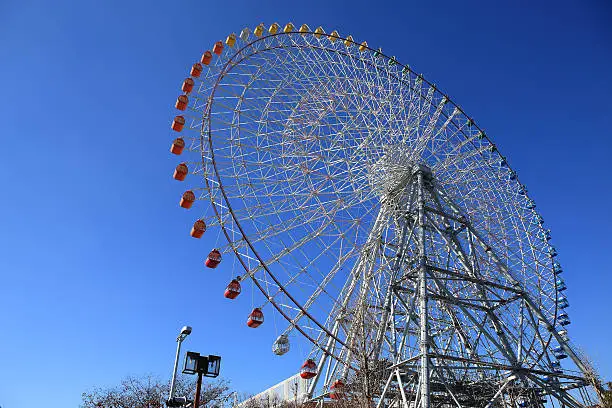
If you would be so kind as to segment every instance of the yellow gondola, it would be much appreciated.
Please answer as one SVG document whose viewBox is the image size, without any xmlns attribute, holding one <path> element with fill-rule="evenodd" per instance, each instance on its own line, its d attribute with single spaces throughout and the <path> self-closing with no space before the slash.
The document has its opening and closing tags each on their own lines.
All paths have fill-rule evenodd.
<svg viewBox="0 0 612 408">
<path fill-rule="evenodd" d="M 330 40 L 333 44 L 339 37 L 339 33 L 336 30 L 332 31 L 332 32 L 330 36 Z"/>
<path fill-rule="evenodd" d="M 233 47 L 235 45 L 236 39 L 236 35 L 233 33 L 232 33 L 227 37 L 226 42 L 226 43 L 229 47 Z"/>
</svg>

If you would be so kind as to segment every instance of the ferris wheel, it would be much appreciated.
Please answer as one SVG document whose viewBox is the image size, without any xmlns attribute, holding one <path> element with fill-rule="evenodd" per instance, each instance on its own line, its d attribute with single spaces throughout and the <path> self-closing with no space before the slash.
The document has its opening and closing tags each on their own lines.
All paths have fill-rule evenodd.
<svg viewBox="0 0 612 408">
<path fill-rule="evenodd" d="M 207 256 L 205 266 L 216 269 L 230 253 L 242 267 L 239 276 L 228 276 L 225 298 L 237 299 L 247 281 L 263 294 L 248 315 L 246 325 L 257 329 L 270 316 L 282 316 L 287 327 L 275 335 L 272 351 L 282 357 L 294 342 L 308 342 L 312 348 L 299 372 L 308 383 L 307 398 L 320 401 L 364 394 L 379 406 L 418 407 L 443 406 L 582 406 L 591 404 L 586 380 L 590 370 L 569 342 L 566 288 L 551 236 L 526 189 L 490 138 L 464 111 L 424 77 L 381 51 L 337 32 L 275 24 L 231 34 L 203 54 L 183 83 L 171 128 L 178 133 L 170 152 L 187 158 L 175 168 L 174 178 L 190 184 L 179 202 L 183 208 L 196 207 L 205 214 L 195 220 L 190 234 L 197 239 L 213 231 L 223 237 Z"/>
</svg>

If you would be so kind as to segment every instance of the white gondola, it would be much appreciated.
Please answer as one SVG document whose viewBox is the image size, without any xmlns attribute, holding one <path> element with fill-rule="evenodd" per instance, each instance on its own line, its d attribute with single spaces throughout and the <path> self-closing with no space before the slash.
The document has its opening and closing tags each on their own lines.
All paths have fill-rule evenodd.
<svg viewBox="0 0 612 408">
<path fill-rule="evenodd" d="M 274 342 L 272 347 L 272 351 L 277 355 L 283 355 L 287 353 L 290 349 L 290 345 L 289 340 L 287 335 L 283 334 L 281 334 Z"/>
</svg>

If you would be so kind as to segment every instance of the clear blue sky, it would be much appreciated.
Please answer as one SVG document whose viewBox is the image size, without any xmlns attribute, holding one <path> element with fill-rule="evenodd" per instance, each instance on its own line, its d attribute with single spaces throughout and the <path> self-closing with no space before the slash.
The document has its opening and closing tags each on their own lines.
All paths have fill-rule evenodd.
<svg viewBox="0 0 612 408">
<path fill-rule="evenodd" d="M 186 345 L 191 350 L 223 355 L 222 372 L 239 390 L 256 392 L 295 372 L 305 351 L 296 350 L 281 360 L 272 358 L 270 343 L 276 333 L 271 322 L 254 331 L 243 324 L 251 305 L 249 295 L 230 303 L 221 296 L 231 274 L 230 269 L 206 270 L 201 263 L 211 243 L 193 240 L 186 235 L 193 217 L 176 207 L 181 188 L 170 177 L 177 160 L 168 153 L 173 104 L 188 68 L 212 43 L 231 32 L 263 22 L 306 23 L 364 40 L 425 74 L 484 127 L 528 187 L 548 225 L 566 271 L 573 339 L 594 359 L 605 377 L 612 379 L 611 327 L 612 179 L 610 165 L 612 146 L 612 7 L 608 1 L 399 1 L 395 2 L 271 1 L 55 1 L 5 0 L 0 2 L 0 111 L 2 145 L 0 172 L 0 405 L 4 408 L 37 407 L 36 392 L 49 408 L 77 407 L 82 392 L 94 386 L 113 386 L 128 374 L 170 376 L 177 330 L 185 323 L 195 328 Z"/>
</svg>

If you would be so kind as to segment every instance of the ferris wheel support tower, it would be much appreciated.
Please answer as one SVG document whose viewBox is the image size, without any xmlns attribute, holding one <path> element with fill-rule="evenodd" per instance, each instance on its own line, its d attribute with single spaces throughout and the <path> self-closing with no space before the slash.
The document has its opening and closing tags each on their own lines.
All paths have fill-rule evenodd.
<svg viewBox="0 0 612 408">
<path fill-rule="evenodd" d="M 519 302 L 532 311 L 533 315 L 549 328 L 553 328 L 518 282 L 499 261 L 492 249 L 471 226 L 467 218 L 438 186 L 430 169 L 422 165 L 415 165 L 406 184 L 394 189 L 383 197 L 378 221 L 389 219 L 405 220 L 396 258 L 390 267 L 393 272 L 404 270 L 403 274 L 397 277 L 386 290 L 387 296 L 379 324 L 375 325 L 376 339 L 372 349 L 378 351 L 369 358 L 375 360 L 386 357 L 379 354 L 384 340 L 394 333 L 398 315 L 395 311 L 403 309 L 402 318 L 414 325 L 418 322 L 419 354 L 401 361 L 403 350 L 395 348 L 391 365 L 384 368 L 389 374 L 378 400 L 378 407 L 384 406 L 392 387 L 396 386 L 395 398 L 401 398 L 401 407 L 430 407 L 430 375 L 435 371 L 446 391 L 445 402 L 460 404 L 461 395 L 454 394 L 452 376 L 445 376 L 440 372 L 449 371 L 448 362 L 461 364 L 464 369 L 482 373 L 484 377 L 494 377 L 488 372 L 505 372 L 500 388 L 493 394 L 484 396 L 487 408 L 494 405 L 496 400 L 505 398 L 504 391 L 528 393 L 527 381 L 531 380 L 539 384 L 546 393 L 555 396 L 567 406 L 578 407 L 583 406 L 564 390 L 584 386 L 584 377 L 561 375 L 553 371 L 534 370 L 525 366 L 522 342 L 512 347 L 512 334 L 504 332 L 504 326 L 494 311 L 501 304 Z M 481 325 L 481 330 L 498 348 L 508 361 L 508 365 L 490 364 L 479 358 L 458 358 L 445 354 L 440 350 L 430 349 L 430 338 L 438 335 L 429 331 L 428 299 L 431 297 L 448 305 L 445 309 L 457 333 L 457 338 L 470 353 L 474 352 L 472 339 L 462 330 L 454 309 L 459 310 L 472 321 L 478 322 L 472 311 L 485 312 L 491 321 L 492 331 Z M 456 255 L 465 269 L 461 272 L 445 270 L 428 264 L 426 231 L 434 232 L 442 238 L 448 250 Z M 472 255 L 481 250 L 485 251 L 512 284 L 507 286 L 484 279 L 480 276 Z M 477 297 L 469 301 L 455 299 L 446 288 L 440 274 L 472 283 Z M 363 259 L 372 258 L 372 242 L 380 245 L 382 229 L 376 228 L 377 222 L 362 253 Z M 586 368 L 567 342 L 555 332 L 551 330 L 577 365 L 586 372 Z M 418 373 L 418 380 L 408 393 L 402 379 L 407 372 Z M 565 384 L 562 390 L 557 383 L 542 382 L 538 376 L 542 374 L 571 381 Z M 366 305 L 358 315 L 362 316 L 368 305 L 367 291 L 361 290 L 359 305 Z M 493 300 L 486 294 L 492 290 L 505 292 L 506 298 Z M 469 248 L 465 249 L 456 235 L 463 232 L 468 235 Z M 362 321 L 358 318 L 353 323 L 354 340 L 362 328 Z M 417 259 L 416 268 L 406 269 L 396 266 L 410 262 Z M 334 326 L 338 327 L 345 318 L 340 312 Z M 349 299 L 356 286 L 351 286 L 345 299 Z M 313 382 L 309 390 L 311 398 L 317 384 Z M 319 367 L 320 372 L 328 358 L 323 358 Z M 415 283 L 407 286 L 401 283 L 411 280 Z M 346 377 L 349 372 L 345 367 L 341 375 Z M 524 383 L 518 386 L 510 387 L 513 382 Z M 407 299 L 405 294 L 411 294 L 413 299 Z M 354 351 L 348 350 L 343 354 L 349 355 Z M 416 298 L 419 307 L 414 306 Z M 366 274 L 363 279 L 369 280 Z"/>
</svg>

